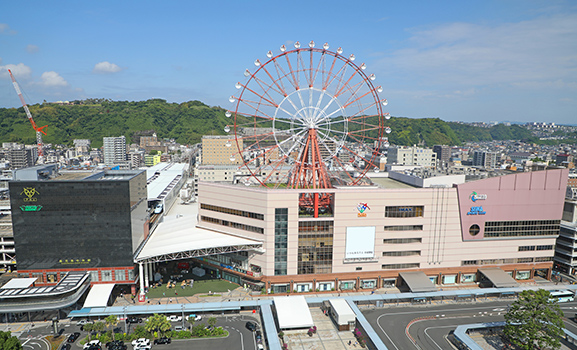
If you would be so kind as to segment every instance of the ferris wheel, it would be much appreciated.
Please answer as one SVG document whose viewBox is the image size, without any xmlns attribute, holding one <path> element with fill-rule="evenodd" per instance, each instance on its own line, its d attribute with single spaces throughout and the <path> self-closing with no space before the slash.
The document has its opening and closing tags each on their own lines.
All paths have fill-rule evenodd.
<svg viewBox="0 0 577 350">
<path fill-rule="evenodd" d="M 378 97 L 383 87 L 372 85 L 376 75 L 366 72 L 366 63 L 356 64 L 354 54 L 344 55 L 341 47 L 331 52 L 327 43 L 316 49 L 313 40 L 306 47 L 294 42 L 294 50 L 282 45 L 278 54 L 268 51 L 265 61 L 255 60 L 254 69 L 245 71 L 246 81 L 235 83 L 239 93 L 228 98 L 233 105 L 225 114 L 232 120 L 224 129 L 231 136 L 225 145 L 230 148 L 230 161 L 245 167 L 251 175 L 244 180 L 246 185 L 259 184 L 270 187 L 309 188 L 314 189 L 331 188 L 335 186 L 360 185 L 370 183 L 365 176 L 369 171 L 379 171 L 378 161 L 380 148 L 388 146 L 387 135 L 392 130 L 383 123 L 390 115 L 382 111 L 388 100 Z"/>
</svg>

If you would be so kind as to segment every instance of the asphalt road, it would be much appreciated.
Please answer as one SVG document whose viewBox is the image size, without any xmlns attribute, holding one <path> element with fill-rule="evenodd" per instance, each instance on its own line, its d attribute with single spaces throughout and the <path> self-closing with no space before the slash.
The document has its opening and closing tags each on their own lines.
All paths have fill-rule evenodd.
<svg viewBox="0 0 577 350">
<path fill-rule="evenodd" d="M 385 344 L 390 350 L 429 349 L 454 350 L 445 337 L 459 325 L 475 323 L 504 321 L 504 315 L 508 306 L 513 300 L 508 301 L 468 303 L 460 303 L 406 307 L 392 307 L 363 311 L 364 315 Z M 566 317 L 564 326 L 570 331 L 577 334 L 577 325 L 574 321 L 574 315 L 577 311 L 577 302 L 559 304 Z"/>
<path fill-rule="evenodd" d="M 258 320 L 247 316 L 231 315 L 226 317 L 217 317 L 217 321 L 216 326 L 221 326 L 229 332 L 229 336 L 225 338 L 203 339 L 189 339 L 181 340 L 173 339 L 172 344 L 152 345 L 155 350 L 187 350 L 192 348 L 197 349 L 224 349 L 253 350 L 257 350 L 257 344 L 253 333 L 244 327 L 247 321 L 258 323 Z M 50 344 L 41 337 L 54 334 L 52 326 L 35 326 L 33 327 L 27 327 L 26 331 L 22 332 L 19 338 L 23 344 L 24 350 L 50 350 Z M 59 329 L 62 334 L 61 336 L 66 340 L 72 332 L 80 332 L 81 334 L 76 343 L 74 343 L 71 350 L 81 350 L 82 348 L 79 341 L 87 335 L 87 332 L 80 331 L 80 327 L 74 322 L 70 324 L 66 323 L 61 323 Z M 124 332 L 124 322 L 120 322 L 117 326 Z M 208 315 L 201 322 L 207 323 Z M 132 349 L 132 345 L 128 345 L 129 350 Z M 181 324 L 178 322 L 174 322 L 173 325 Z"/>
</svg>

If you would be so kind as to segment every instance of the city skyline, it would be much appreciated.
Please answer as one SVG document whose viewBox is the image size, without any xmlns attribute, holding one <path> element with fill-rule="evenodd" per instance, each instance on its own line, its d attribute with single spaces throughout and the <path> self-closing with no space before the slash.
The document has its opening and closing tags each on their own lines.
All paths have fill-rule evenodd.
<svg viewBox="0 0 577 350">
<path fill-rule="evenodd" d="M 342 46 L 345 55 L 355 54 L 359 63 L 367 63 L 367 72 L 376 73 L 376 84 L 384 87 L 380 96 L 389 100 L 386 111 L 393 115 L 414 118 L 437 117 L 447 121 L 502 121 L 521 122 L 540 121 L 561 124 L 575 124 L 577 77 L 576 63 L 577 5 L 569 1 L 485 2 L 432 2 L 419 1 L 408 4 L 378 2 L 374 1 L 358 6 L 343 1 L 308 3 L 301 1 L 291 3 L 294 13 L 279 3 L 234 2 L 162 4 L 150 1 L 140 3 L 135 8 L 131 4 L 103 1 L 93 5 L 61 1 L 49 3 L 34 1 L 30 3 L 11 2 L 5 5 L 5 16 L 0 18 L 0 107 L 19 107 L 20 103 L 6 70 L 11 69 L 23 90 L 27 104 L 88 98 L 109 98 L 115 100 L 143 100 L 159 98 L 178 103 L 191 100 L 199 100 L 209 105 L 230 108 L 228 97 L 236 92 L 233 84 L 244 79 L 244 69 L 253 70 L 255 59 L 266 60 L 267 50 L 277 54 L 281 45 L 291 45 L 298 40 L 305 45 L 312 39 L 320 46 L 327 41 L 332 51 Z"/>
</svg>

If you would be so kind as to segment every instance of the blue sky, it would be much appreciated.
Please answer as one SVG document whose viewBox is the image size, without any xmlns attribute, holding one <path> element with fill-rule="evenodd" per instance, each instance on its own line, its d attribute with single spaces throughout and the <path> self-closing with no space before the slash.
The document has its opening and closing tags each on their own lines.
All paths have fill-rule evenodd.
<svg viewBox="0 0 577 350">
<path fill-rule="evenodd" d="M 0 18 L 0 107 L 16 107 L 20 104 L 6 70 L 11 69 L 22 88 L 28 103 L 101 97 L 117 100 L 141 100 L 161 98 L 171 102 L 198 100 L 212 106 L 229 107 L 228 97 L 236 91 L 233 84 L 244 79 L 243 73 L 257 59 L 265 60 L 268 49 L 278 54 L 280 45 L 313 40 L 319 45 L 327 41 L 332 49 L 341 46 L 345 55 L 352 53 L 377 76 L 376 83 L 385 89 L 380 95 L 390 101 L 387 110 L 391 115 L 417 118 L 438 117 L 444 120 L 481 121 L 543 121 L 577 125 L 577 2 L 549 0 L 417 1 L 247 1 L 27 1 L 7 0 L 3 2 Z"/>
</svg>

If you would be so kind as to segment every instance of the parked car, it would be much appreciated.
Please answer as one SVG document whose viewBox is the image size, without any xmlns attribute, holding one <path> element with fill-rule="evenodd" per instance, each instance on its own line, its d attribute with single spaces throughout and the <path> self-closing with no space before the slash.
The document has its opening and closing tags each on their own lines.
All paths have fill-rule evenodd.
<svg viewBox="0 0 577 350">
<path fill-rule="evenodd" d="M 163 205 L 161 204 L 157 204 L 154 210 L 154 213 L 157 214 L 163 213 L 162 212 L 163 208 Z"/>
<path fill-rule="evenodd" d="M 79 320 L 76 324 L 76 325 L 80 325 L 81 326 L 87 324 L 93 324 L 94 322 L 95 321 L 84 319 Z"/>
<path fill-rule="evenodd" d="M 131 316 L 132 317 L 127 317 L 126 322 L 129 323 L 142 323 L 142 318 Z"/>
<path fill-rule="evenodd" d="M 126 350 L 127 348 L 127 347 L 124 342 L 119 340 L 115 340 L 107 343 L 106 346 L 108 350 Z"/>
<path fill-rule="evenodd" d="M 140 345 L 145 345 L 150 346 L 150 340 L 146 338 L 138 338 L 140 339 L 133 340 L 132 343 L 133 346 L 136 347 Z"/>
<path fill-rule="evenodd" d="M 171 338 L 165 337 L 160 337 L 162 338 L 155 339 L 154 342 L 155 346 L 157 344 L 170 344 L 171 342 Z"/>
<path fill-rule="evenodd" d="M 256 331 L 257 327 L 256 323 L 249 321 L 247 322 L 246 322 L 245 326 L 248 330 L 252 332 Z"/>
<path fill-rule="evenodd" d="M 182 321 L 182 316 L 172 315 L 171 315 L 167 317 L 167 320 L 171 322 L 178 322 Z"/>
<path fill-rule="evenodd" d="M 262 340 L 262 334 L 260 330 L 256 330 L 255 334 L 255 338 L 257 342 L 261 342 Z"/>
<path fill-rule="evenodd" d="M 62 345 L 61 350 L 70 350 L 71 348 L 71 344 L 67 343 L 66 343 Z"/>
<path fill-rule="evenodd" d="M 83 349 L 86 350 L 92 350 L 101 349 L 101 342 L 98 340 L 92 340 L 84 345 Z"/>
<path fill-rule="evenodd" d="M 151 349 L 151 345 L 150 344 L 146 345 L 148 344 L 139 344 L 133 348 L 135 349 L 133 350 L 149 350 Z"/>
<path fill-rule="evenodd" d="M 184 328 L 180 325 L 178 325 L 174 327 L 174 330 L 177 331 L 182 331 L 183 329 Z"/>
<path fill-rule="evenodd" d="M 76 340 L 80 335 L 80 333 L 79 332 L 75 332 L 73 333 L 69 336 L 67 341 L 70 343 L 74 343 Z"/>
</svg>

